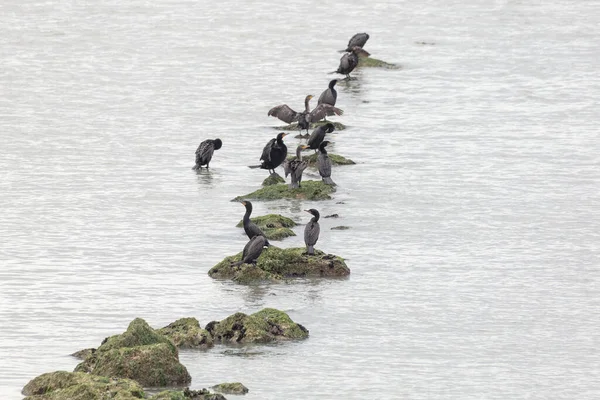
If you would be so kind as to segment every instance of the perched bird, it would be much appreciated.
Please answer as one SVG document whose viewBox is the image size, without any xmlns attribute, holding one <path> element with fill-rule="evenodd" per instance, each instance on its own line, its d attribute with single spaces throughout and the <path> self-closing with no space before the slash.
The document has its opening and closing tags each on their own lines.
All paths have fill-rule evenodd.
<svg viewBox="0 0 600 400">
<path fill-rule="evenodd" d="M 307 255 L 314 255 L 314 246 L 319 238 L 320 228 L 318 221 L 320 217 L 319 212 L 315 209 L 304 210 L 313 215 L 309 223 L 305 226 L 304 237 L 305 243 L 307 247 Z"/>
<path fill-rule="evenodd" d="M 209 139 L 202 141 L 197 149 L 195 153 L 196 156 L 195 161 L 195 165 L 192 169 L 196 170 L 200 169 L 202 165 L 206 165 L 207 170 L 209 168 L 209 164 L 213 156 L 214 150 L 219 150 L 222 146 L 222 141 L 218 138 L 213 140 Z"/>
<path fill-rule="evenodd" d="M 347 48 L 345 50 L 341 50 L 338 52 L 350 52 L 354 46 L 357 46 L 363 48 L 366 43 L 370 37 L 367 33 L 357 33 L 349 40 Z"/>
<path fill-rule="evenodd" d="M 285 176 L 291 175 L 291 179 L 290 188 L 299 188 L 301 183 L 303 171 L 308 167 L 308 163 L 302 160 L 302 151 L 309 147 L 305 145 L 301 145 L 297 147 L 296 154 L 296 158 L 285 160 L 284 166 Z"/>
<path fill-rule="evenodd" d="M 327 124 L 317 127 L 311 134 L 307 142 L 308 147 L 316 152 L 320 145 L 323 141 L 325 137 L 326 133 L 330 133 L 335 130 L 335 126 L 331 123 L 327 123 Z"/>
<path fill-rule="evenodd" d="M 243 264 L 256 264 L 257 260 L 261 254 L 265 246 L 268 246 L 269 244 L 267 240 L 264 236 L 254 236 L 246 245 L 243 250 L 242 257 L 241 261 L 233 263 L 232 266 L 237 266 Z"/>
<path fill-rule="evenodd" d="M 251 239 L 255 236 L 265 236 L 261 229 L 254 223 L 250 221 L 250 216 L 252 212 L 253 207 L 251 201 L 241 201 L 241 204 L 245 206 L 246 210 L 245 214 L 243 218 L 243 227 L 245 232 L 249 239 Z"/>
<path fill-rule="evenodd" d="M 279 166 L 287 157 L 287 146 L 284 144 L 283 139 L 287 134 L 287 133 L 282 132 L 277 135 L 277 137 L 270 140 L 264 148 L 260 159 L 261 163 L 260 169 L 266 169 L 275 173 L 275 168 Z"/>
<path fill-rule="evenodd" d="M 336 72 L 337 73 L 346 75 L 347 78 L 350 79 L 350 74 L 358 64 L 359 58 L 359 54 L 366 56 L 371 55 L 360 47 L 354 46 L 350 52 L 343 55 L 340 60 L 340 64 Z"/>
<path fill-rule="evenodd" d="M 310 126 L 310 123 L 319 121 L 327 116 L 338 115 L 342 115 L 344 111 L 328 104 L 319 104 L 316 108 L 311 111 L 309 103 L 313 96 L 308 94 L 305 99 L 305 108 L 303 112 L 297 112 L 292 109 L 286 104 L 276 106 L 269 110 L 268 115 L 275 117 L 289 124 L 297 122 L 300 130 L 308 130 Z"/>
<path fill-rule="evenodd" d="M 319 154 L 317 158 L 318 170 L 322 178 L 323 183 L 334 186 L 336 185 L 331 178 L 331 161 L 329 157 L 325 148 L 330 142 L 328 141 L 323 141 L 319 147 Z"/>
<path fill-rule="evenodd" d="M 318 104 L 328 104 L 332 106 L 335 106 L 337 98 L 337 92 L 334 88 L 337 82 L 337 78 L 329 82 L 328 88 L 324 91 L 323 91 L 318 100 Z"/>
</svg>

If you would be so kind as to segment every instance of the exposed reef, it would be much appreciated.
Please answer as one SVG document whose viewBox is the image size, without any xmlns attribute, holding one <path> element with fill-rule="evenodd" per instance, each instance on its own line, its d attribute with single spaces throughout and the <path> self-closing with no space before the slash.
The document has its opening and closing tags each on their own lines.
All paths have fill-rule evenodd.
<svg viewBox="0 0 600 400">
<path fill-rule="evenodd" d="M 371 57 L 365 57 L 359 56 L 359 60 L 358 67 L 371 67 L 389 69 L 400 69 L 403 68 L 399 65 L 390 63 Z"/>
<path fill-rule="evenodd" d="M 249 389 L 240 382 L 234 382 L 230 383 L 223 383 L 213 386 L 212 389 L 218 392 L 228 394 L 242 395 L 248 393 Z"/>
<path fill-rule="evenodd" d="M 278 174 L 276 173 L 272 173 L 262 182 L 262 186 L 268 186 L 283 183 L 285 183 L 285 179 Z"/>
<path fill-rule="evenodd" d="M 165 336 L 171 340 L 176 347 L 181 348 L 207 349 L 213 346 L 213 341 L 211 336 L 206 330 L 201 328 L 197 318 L 182 318 L 162 328 L 157 330 L 157 332 Z"/>
<path fill-rule="evenodd" d="M 287 237 L 296 235 L 290 228 L 297 225 L 292 219 L 276 214 L 267 214 L 267 215 L 251 218 L 251 222 L 255 223 L 263 232 L 268 240 L 281 240 Z M 235 226 L 239 227 L 243 227 L 243 221 L 241 221 Z"/>
<path fill-rule="evenodd" d="M 236 197 L 231 201 L 239 201 L 244 199 L 253 200 L 267 200 L 290 199 L 315 200 L 327 200 L 331 199 L 330 194 L 336 190 L 331 186 L 325 184 L 321 181 L 316 181 L 308 180 L 306 181 L 302 181 L 300 188 L 292 189 L 286 184 L 279 184 L 267 186 L 245 195 Z"/>
<path fill-rule="evenodd" d="M 332 165 L 352 165 L 357 164 L 352 160 L 336 154 L 328 153 L 328 155 L 331 161 Z M 310 167 L 316 167 L 318 154 L 314 153 L 307 156 L 303 156 L 303 160 L 307 161 Z"/>
</svg>

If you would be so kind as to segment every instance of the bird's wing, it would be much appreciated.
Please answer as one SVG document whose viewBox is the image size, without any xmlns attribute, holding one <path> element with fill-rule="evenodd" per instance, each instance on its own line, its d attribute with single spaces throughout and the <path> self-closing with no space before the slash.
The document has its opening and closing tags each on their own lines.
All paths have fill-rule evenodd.
<svg viewBox="0 0 600 400">
<path fill-rule="evenodd" d="M 268 113 L 268 116 L 273 116 L 289 124 L 297 120 L 298 113 L 296 112 L 287 105 L 284 104 L 271 108 Z"/>
<path fill-rule="evenodd" d="M 304 234 L 305 243 L 308 245 L 312 245 L 316 244 L 317 241 L 319 236 L 320 230 L 319 224 L 316 222 L 312 222 L 312 221 L 307 224 Z"/>
<path fill-rule="evenodd" d="M 327 94 L 329 90 L 330 89 L 326 89 L 326 90 L 322 92 L 318 99 L 317 105 L 318 104 L 323 104 L 321 103 L 326 102 L 328 97 Z"/>
<path fill-rule="evenodd" d="M 320 104 L 311 111 L 309 118 L 311 122 L 315 122 L 319 121 L 327 116 L 339 115 L 343 115 L 343 110 L 327 104 Z"/>
<path fill-rule="evenodd" d="M 319 154 L 318 159 L 318 166 L 319 174 L 323 177 L 330 177 L 331 175 L 331 161 L 327 155 L 323 154 Z"/>
<path fill-rule="evenodd" d="M 369 35 L 365 33 L 357 33 L 349 41 L 347 49 L 351 49 L 355 46 L 364 47 L 364 46 L 369 38 Z"/>
<path fill-rule="evenodd" d="M 297 179 L 302 176 L 303 171 L 308 167 L 308 165 L 307 161 L 303 161 L 298 161 L 295 166 L 293 173 L 294 173 Z"/>
<path fill-rule="evenodd" d="M 276 139 L 274 138 L 273 138 L 266 144 L 261 155 L 260 160 L 267 162 L 270 161 L 270 156 L 271 150 L 276 143 Z"/>
<path fill-rule="evenodd" d="M 338 68 L 338 72 L 346 70 L 350 68 L 350 57 L 351 53 L 345 53 L 340 59 L 340 63 Z"/>
<path fill-rule="evenodd" d="M 204 140 L 199 146 L 195 153 L 197 158 L 204 160 L 208 158 L 208 157 L 212 157 L 212 155 L 214 152 L 214 142 L 211 140 Z"/>
<path fill-rule="evenodd" d="M 285 174 L 286 179 L 287 177 L 292 171 L 292 162 L 295 160 L 292 160 L 286 159 L 283 165 L 284 170 Z"/>
</svg>

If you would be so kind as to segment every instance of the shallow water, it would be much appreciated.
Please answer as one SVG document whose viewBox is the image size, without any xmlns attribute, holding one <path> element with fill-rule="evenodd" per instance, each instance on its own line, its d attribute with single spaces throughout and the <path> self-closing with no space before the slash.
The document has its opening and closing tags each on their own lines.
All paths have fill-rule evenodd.
<svg viewBox="0 0 600 400">
<path fill-rule="evenodd" d="M 0 398 L 19 399 L 21 387 L 40 373 L 76 367 L 71 352 L 98 345 L 105 336 L 122 332 L 133 318 L 142 317 L 157 328 L 185 316 L 195 316 L 204 324 L 239 311 L 250 313 L 265 307 L 282 308 L 311 331 L 308 341 L 238 349 L 218 346 L 207 352 L 181 351 L 180 358 L 193 376 L 192 389 L 239 380 L 251 389 L 244 399 L 369 398 L 450 399 L 590 399 L 599 397 L 600 256 L 600 150 L 597 113 L 600 5 L 596 1 L 380 2 L 376 4 L 332 2 L 263 3 L 167 1 L 44 2 L 7 0 L 0 7 L 0 130 L 3 140 L 0 187 Z M 359 165 L 334 168 L 333 179 L 340 185 L 333 201 L 313 202 L 289 201 L 255 202 L 255 213 L 279 212 L 305 224 L 310 217 L 301 210 L 314 206 L 324 215 L 339 213 L 340 219 L 323 219 L 319 249 L 345 257 L 352 272 L 350 279 L 247 287 L 211 280 L 206 273 L 214 264 L 244 246 L 243 230 L 235 227 L 244 209 L 229 199 L 254 190 L 267 173 L 250 169 L 280 122 L 265 115 L 270 107 L 283 103 L 299 109 L 306 94 L 324 91 L 350 35 L 364 30 L 372 36 L 366 47 L 376 58 L 403 65 L 401 70 L 360 69 L 356 80 L 338 85 L 338 106 L 346 111 L 338 120 L 351 127 L 333 136 L 333 151 L 356 160 Z M 195 150 L 201 139 L 222 137 L 209 173 L 192 171 Z M 301 246 L 302 225 L 297 237 L 284 240 L 282 246 Z M 335 225 L 350 225 L 350 231 L 329 230 Z"/>
</svg>

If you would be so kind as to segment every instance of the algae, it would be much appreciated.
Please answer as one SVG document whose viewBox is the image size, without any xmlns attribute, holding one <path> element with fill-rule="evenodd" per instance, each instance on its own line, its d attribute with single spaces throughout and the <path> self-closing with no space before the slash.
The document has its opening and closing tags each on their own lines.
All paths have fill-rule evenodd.
<svg viewBox="0 0 600 400">
<path fill-rule="evenodd" d="M 25 385 L 22 391 L 27 400 L 84 400 L 101 399 L 132 400 L 145 398 L 145 394 L 141 386 L 134 380 L 109 378 L 82 373 L 62 371 L 55 371 L 57 372 L 45 373 L 35 378 Z"/>
<path fill-rule="evenodd" d="M 251 218 L 251 222 L 255 223 L 263 232 L 268 240 L 281 240 L 287 237 L 296 235 L 290 228 L 297 225 L 292 219 L 276 214 L 267 214 L 267 215 Z M 243 219 L 235 226 L 239 227 L 243 227 Z"/>
<path fill-rule="evenodd" d="M 168 338 L 156 331 L 148 325 L 146 321 L 140 318 L 135 318 L 129 325 L 126 331 L 122 334 L 116 335 L 106 338 L 96 352 L 101 352 L 126 347 L 131 347 L 161 343 L 169 344 L 174 354 L 178 354 L 175 347 Z"/>
<path fill-rule="evenodd" d="M 359 60 L 358 67 L 372 67 L 388 69 L 399 69 L 403 68 L 399 65 L 386 62 L 375 58 L 369 57 L 359 57 Z"/>
<path fill-rule="evenodd" d="M 82 360 L 85 360 L 91 356 L 96 352 L 96 348 L 88 348 L 76 352 L 71 354 L 71 356 Z"/>
<path fill-rule="evenodd" d="M 283 183 L 285 183 L 285 179 L 278 174 L 276 173 L 272 173 L 262 182 L 262 186 L 268 186 Z"/>
<path fill-rule="evenodd" d="M 239 201 L 244 199 L 257 200 L 299 199 L 306 200 L 327 200 L 331 199 L 330 194 L 336 190 L 331 186 L 325 184 L 321 181 L 308 180 L 302 182 L 302 187 L 294 189 L 289 188 L 287 184 L 280 184 L 264 187 L 246 195 L 236 197 L 231 201 Z"/>
<path fill-rule="evenodd" d="M 248 393 L 249 389 L 240 382 L 229 382 L 225 383 L 222 383 L 211 387 L 216 391 L 227 394 L 231 394 L 240 395 Z"/>
<path fill-rule="evenodd" d="M 182 391 L 178 390 L 169 390 L 163 391 L 149 398 L 149 400 L 227 400 L 223 395 L 216 393 L 211 393 L 208 389 L 195 390 L 191 390 L 187 388 Z"/>
<path fill-rule="evenodd" d="M 328 153 L 328 155 L 331 161 L 332 165 L 352 165 L 357 164 L 352 160 L 336 154 Z M 315 153 L 307 156 L 303 156 L 303 160 L 307 161 L 310 167 L 316 167 L 317 163 L 318 153 Z"/>
<path fill-rule="evenodd" d="M 169 338 L 177 348 L 187 348 L 206 349 L 213 346 L 213 341 L 211 336 L 206 330 L 201 328 L 197 318 L 182 318 L 162 328 L 157 330 L 157 332 Z"/>
</svg>

